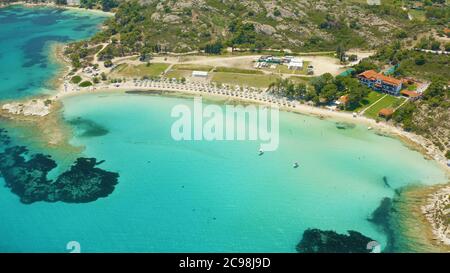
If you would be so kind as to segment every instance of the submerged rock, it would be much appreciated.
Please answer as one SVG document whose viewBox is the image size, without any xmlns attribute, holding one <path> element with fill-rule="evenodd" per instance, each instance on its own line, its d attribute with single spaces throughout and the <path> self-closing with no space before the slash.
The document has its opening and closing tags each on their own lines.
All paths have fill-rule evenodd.
<svg viewBox="0 0 450 273">
<path fill-rule="evenodd" d="M 392 188 L 390 184 L 389 183 L 388 178 L 385 176 L 383 176 L 383 179 L 382 177 L 384 185 L 389 188 Z"/>
<path fill-rule="evenodd" d="M 96 167 L 98 164 L 95 158 L 78 158 L 74 165 L 67 171 L 63 173 L 54 181 L 47 178 L 49 172 L 58 166 L 56 163 L 49 155 L 37 154 L 28 155 L 28 148 L 21 146 L 14 146 L 6 149 L 0 155 L 0 172 L 4 178 L 6 185 L 11 191 L 19 196 L 22 203 L 28 204 L 39 201 L 55 202 L 60 201 L 73 203 L 90 202 L 102 197 L 106 197 L 113 192 L 115 186 L 118 182 L 119 173 L 109 172 Z"/>
<path fill-rule="evenodd" d="M 0 170 L 4 178 L 7 187 L 11 188 L 11 191 L 19 196 L 21 201 L 28 204 L 37 201 L 46 200 L 49 192 L 54 191 L 54 187 L 49 179 L 47 181 L 47 175 L 49 171 L 56 167 L 56 163 L 48 156 L 41 154 L 33 154 L 27 162 L 23 155 L 29 151 L 24 147 L 20 146 L 15 146 L 10 148 L 5 149 L 4 153 L 0 153 Z"/>
<path fill-rule="evenodd" d="M 379 228 L 381 232 L 385 233 L 387 237 L 387 245 L 383 252 L 393 252 L 395 243 L 395 233 L 391 225 L 391 219 L 393 210 L 393 203 L 391 198 L 385 197 L 381 201 L 379 206 L 373 212 L 371 216 L 368 220 Z"/>
<path fill-rule="evenodd" d="M 301 253 L 370 253 L 372 249 L 368 249 L 369 243 L 374 242 L 374 240 L 365 236 L 358 232 L 349 230 L 347 235 L 343 234 L 339 234 L 334 231 L 325 231 L 318 229 L 307 229 L 304 233 L 302 239 L 295 249 Z"/>
<path fill-rule="evenodd" d="M 342 122 L 337 122 L 335 123 L 337 128 L 340 129 L 344 130 L 347 129 L 352 129 L 356 127 L 356 125 L 352 123 Z"/>
<path fill-rule="evenodd" d="M 3 129 L 4 128 L 0 128 L 0 143 L 1 145 L 5 145 L 5 146 L 10 144 L 10 138 L 7 134 L 7 130 Z"/>
<path fill-rule="evenodd" d="M 107 196 L 112 193 L 116 184 L 117 184 L 119 175 L 116 173 L 106 171 L 95 167 L 98 164 L 95 158 L 78 158 L 75 164 L 71 168 L 71 169 L 63 173 L 57 178 L 56 183 L 58 189 L 56 195 L 61 201 L 75 203 L 96 201 L 96 199 Z"/>
<path fill-rule="evenodd" d="M 91 120 L 87 119 L 79 118 L 74 118 L 76 119 L 69 120 L 68 123 L 72 125 L 82 132 L 78 135 L 81 137 L 96 137 L 103 136 L 109 133 L 109 131 L 104 127 Z"/>
</svg>

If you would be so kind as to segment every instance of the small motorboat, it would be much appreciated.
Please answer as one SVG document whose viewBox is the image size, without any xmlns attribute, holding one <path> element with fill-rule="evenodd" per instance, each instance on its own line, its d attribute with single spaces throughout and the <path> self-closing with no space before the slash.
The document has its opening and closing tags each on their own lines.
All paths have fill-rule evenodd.
<svg viewBox="0 0 450 273">
<path fill-rule="evenodd" d="M 372 126 L 371 128 L 370 126 L 366 129 L 371 130 L 372 130 Z"/>
<path fill-rule="evenodd" d="M 293 168 L 298 168 L 299 166 L 298 162 L 294 162 L 293 164 Z"/>
<path fill-rule="evenodd" d="M 261 148 L 259 151 L 259 154 L 260 156 L 264 154 L 264 152 Z"/>
</svg>

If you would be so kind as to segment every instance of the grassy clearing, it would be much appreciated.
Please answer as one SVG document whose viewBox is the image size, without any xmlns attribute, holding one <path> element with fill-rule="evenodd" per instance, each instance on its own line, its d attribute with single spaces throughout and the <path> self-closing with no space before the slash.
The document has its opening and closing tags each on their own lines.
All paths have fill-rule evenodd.
<svg viewBox="0 0 450 273">
<path fill-rule="evenodd" d="M 213 74 L 212 81 L 224 84 L 238 85 L 243 86 L 248 86 L 260 88 L 264 88 L 268 87 L 271 83 L 276 81 L 280 77 L 273 75 L 257 75 L 243 74 L 233 73 L 219 72 L 215 72 L 211 74 Z"/>
<path fill-rule="evenodd" d="M 425 11 L 421 10 L 410 9 L 409 11 L 408 9 L 408 12 L 413 18 L 414 19 L 421 21 L 425 21 L 426 20 Z"/>
<path fill-rule="evenodd" d="M 368 107 L 375 102 L 381 98 L 384 94 L 374 91 L 371 91 L 367 97 L 363 100 L 361 101 L 360 106 L 351 111 L 358 112 Z"/>
<path fill-rule="evenodd" d="M 378 102 L 370 107 L 364 114 L 366 116 L 374 119 L 378 118 L 378 113 L 381 109 L 386 108 L 390 108 L 394 109 L 402 103 L 405 99 L 406 98 L 400 98 L 389 95 L 387 95 L 382 99 Z"/>
<path fill-rule="evenodd" d="M 214 66 L 195 64 L 177 64 L 173 66 L 174 71 L 175 70 L 189 70 L 194 71 L 192 70 L 199 71 L 209 71 L 214 68 L 212 67 Z"/>
<path fill-rule="evenodd" d="M 250 74 L 263 74 L 263 72 L 259 70 L 244 69 L 229 67 L 216 67 L 214 70 L 214 72 L 220 72 L 233 73 Z"/>
<path fill-rule="evenodd" d="M 169 65 L 164 63 L 150 63 L 150 65 L 144 64 L 139 65 L 135 66 L 134 65 L 122 64 L 116 67 L 112 73 L 113 74 L 117 76 L 130 77 L 154 76 L 158 76 L 167 69 Z"/>
<path fill-rule="evenodd" d="M 191 71 L 183 70 L 171 70 L 166 73 L 165 77 L 170 78 L 175 78 L 177 79 L 186 78 L 190 76 L 191 76 L 192 72 Z"/>
<path fill-rule="evenodd" d="M 303 83 L 305 84 L 309 84 L 311 77 L 294 76 L 290 76 L 289 79 L 295 84 Z"/>
</svg>

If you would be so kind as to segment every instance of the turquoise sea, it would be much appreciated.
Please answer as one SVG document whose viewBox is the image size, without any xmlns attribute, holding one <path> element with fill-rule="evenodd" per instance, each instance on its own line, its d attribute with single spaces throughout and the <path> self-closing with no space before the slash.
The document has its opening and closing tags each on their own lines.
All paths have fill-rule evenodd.
<svg viewBox="0 0 450 273">
<path fill-rule="evenodd" d="M 87 12 L 83 13 L 75 11 L 45 8 L 24 8 L 19 6 L 0 9 L 0 99 L 13 99 L 51 92 L 48 80 L 58 73 L 58 64 L 49 60 L 49 52 L 51 43 L 58 42 L 67 42 L 86 38 L 94 34 L 98 30 L 99 24 L 107 17 Z"/>
<path fill-rule="evenodd" d="M 285 112 L 280 112 L 280 144 L 278 150 L 258 156 L 259 141 L 174 141 L 171 136 L 171 125 L 176 120 L 169 115 L 175 105 L 183 104 L 192 107 L 194 100 L 187 98 L 111 93 L 107 94 L 90 94 L 64 98 L 63 118 L 74 128 L 73 145 L 84 147 L 83 155 L 105 161 L 100 168 L 119 173 L 119 182 L 112 194 L 91 203 L 77 204 L 36 202 L 32 204 L 23 204 L 7 187 L 0 187 L 0 252 L 68 252 L 65 245 L 70 241 L 80 242 L 82 252 L 295 252 L 295 248 L 306 228 L 319 228 L 344 233 L 348 230 L 355 230 L 378 241 L 384 246 L 387 237 L 367 219 L 385 197 L 393 197 L 395 189 L 412 183 L 431 184 L 448 181 L 444 173 L 434 162 L 425 160 L 421 154 L 409 149 L 396 139 L 376 134 L 359 125 L 340 130 L 334 121 Z M 301 166 L 295 170 L 291 164 L 297 160 Z"/>
</svg>

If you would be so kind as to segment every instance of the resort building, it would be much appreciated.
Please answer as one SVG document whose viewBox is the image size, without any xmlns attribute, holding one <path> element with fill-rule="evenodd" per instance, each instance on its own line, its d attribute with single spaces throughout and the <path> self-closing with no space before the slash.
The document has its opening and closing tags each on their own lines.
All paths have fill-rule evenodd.
<svg viewBox="0 0 450 273">
<path fill-rule="evenodd" d="M 368 70 L 358 75 L 358 78 L 361 83 L 376 91 L 380 91 L 381 92 L 386 93 L 397 96 L 402 88 L 402 81 L 391 77 L 386 76 L 373 70 Z"/>
<path fill-rule="evenodd" d="M 421 98 L 422 94 L 414 91 L 406 90 L 402 90 L 400 93 L 404 96 L 408 98 L 413 101 L 417 100 L 417 99 Z"/>
<path fill-rule="evenodd" d="M 192 73 L 192 77 L 208 77 L 208 72 L 206 71 L 193 71 Z"/>
<path fill-rule="evenodd" d="M 271 64 L 281 64 L 283 62 L 282 58 L 272 56 L 268 55 L 270 56 L 262 56 L 256 61 L 259 62 L 263 62 Z"/>
<path fill-rule="evenodd" d="M 367 0 L 367 4 L 370 5 L 381 5 L 381 0 Z"/>
<path fill-rule="evenodd" d="M 336 105 L 343 105 L 345 108 L 349 102 L 349 97 L 348 95 L 344 95 L 342 96 L 337 100 L 335 102 Z"/>
<path fill-rule="evenodd" d="M 80 0 L 67 0 L 67 5 L 70 6 L 79 6 L 80 4 Z"/>
<path fill-rule="evenodd" d="M 303 69 L 303 60 L 299 58 L 292 58 L 288 64 L 288 69 L 295 70 L 299 70 Z"/>
</svg>

